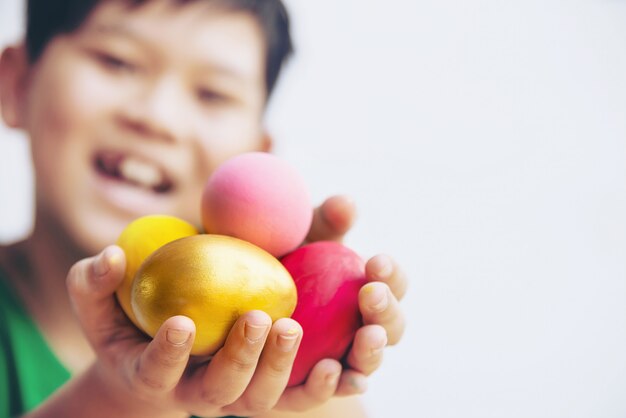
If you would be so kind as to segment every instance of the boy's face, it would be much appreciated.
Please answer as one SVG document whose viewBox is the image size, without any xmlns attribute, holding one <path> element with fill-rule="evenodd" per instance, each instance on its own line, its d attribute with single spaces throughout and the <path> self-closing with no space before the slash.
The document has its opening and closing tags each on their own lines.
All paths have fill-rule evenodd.
<svg viewBox="0 0 626 418">
<path fill-rule="evenodd" d="M 78 246 L 90 254 L 113 242 L 127 223 L 140 216 L 153 213 L 173 214 L 199 225 L 201 192 L 205 181 L 219 163 L 239 153 L 265 149 L 269 146 L 263 130 L 262 119 L 265 103 L 265 47 L 260 27 L 251 15 L 240 12 L 226 11 L 201 1 L 178 7 L 168 0 L 156 0 L 136 8 L 129 8 L 119 1 L 103 1 L 80 29 L 71 34 L 56 37 L 29 72 L 24 85 L 25 98 L 20 109 L 19 125 L 30 134 L 37 186 L 38 222 L 52 221 L 65 230 Z"/>
</svg>

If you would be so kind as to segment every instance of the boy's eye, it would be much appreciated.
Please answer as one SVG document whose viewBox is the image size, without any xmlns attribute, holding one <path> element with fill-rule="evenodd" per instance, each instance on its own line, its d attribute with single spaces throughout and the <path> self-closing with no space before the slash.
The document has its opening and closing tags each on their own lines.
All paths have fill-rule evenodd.
<svg viewBox="0 0 626 418">
<path fill-rule="evenodd" d="M 129 62 L 125 60 L 109 54 L 99 53 L 95 53 L 96 57 L 99 62 L 105 67 L 112 70 L 119 71 L 126 71 L 131 72 L 136 70 L 136 66 Z"/>
<path fill-rule="evenodd" d="M 204 103 L 219 103 L 228 101 L 228 97 L 221 93 L 214 90 L 208 89 L 199 89 L 197 95 L 199 100 Z"/>
</svg>

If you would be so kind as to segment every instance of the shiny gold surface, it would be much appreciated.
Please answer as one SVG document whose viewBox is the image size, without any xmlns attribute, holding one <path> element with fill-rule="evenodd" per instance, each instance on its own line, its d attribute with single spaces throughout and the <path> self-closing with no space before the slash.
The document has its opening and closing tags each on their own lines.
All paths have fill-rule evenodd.
<svg viewBox="0 0 626 418">
<path fill-rule="evenodd" d="M 129 224 L 120 235 L 116 244 L 124 250 L 126 261 L 126 268 L 124 280 L 116 292 L 119 303 L 127 315 L 135 325 L 140 326 L 131 307 L 131 289 L 134 278 L 140 266 L 146 258 L 159 248 L 164 245 L 180 238 L 198 234 L 198 232 L 194 226 L 181 219 L 166 215 L 149 215 L 137 219 Z"/>
<path fill-rule="evenodd" d="M 265 311 L 275 320 L 281 317 L 288 317 L 293 313 L 297 300 L 296 287 L 289 273 L 276 258 L 253 244 L 227 236 L 203 234 L 180 239 L 161 247 L 146 260 L 137 273 L 131 292 L 131 305 L 140 326 L 147 333 L 153 336 L 164 321 L 171 316 L 180 315 L 188 316 L 195 322 L 197 331 L 192 354 L 206 355 L 214 353 L 223 343 L 234 322 L 242 313 L 256 309 Z"/>
</svg>

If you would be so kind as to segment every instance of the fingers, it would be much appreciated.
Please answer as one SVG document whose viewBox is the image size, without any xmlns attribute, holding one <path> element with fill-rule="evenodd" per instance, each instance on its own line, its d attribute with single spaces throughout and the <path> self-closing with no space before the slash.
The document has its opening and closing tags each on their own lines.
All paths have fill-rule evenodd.
<svg viewBox="0 0 626 418">
<path fill-rule="evenodd" d="M 360 328 L 357 332 L 354 339 L 352 347 L 347 357 L 348 365 L 355 371 L 367 376 L 374 372 L 380 365 L 382 361 L 384 348 L 387 344 L 387 337 L 385 329 L 379 325 L 367 325 Z"/>
<path fill-rule="evenodd" d="M 308 235 L 306 241 L 310 242 L 326 240 L 337 241 L 341 241 L 352 225 L 356 217 L 356 208 L 354 202 L 349 198 L 345 196 L 333 196 L 328 199 L 320 206 L 314 210 L 313 221 Z"/>
<path fill-rule="evenodd" d="M 350 396 L 365 393 L 367 389 L 367 377 L 363 374 L 355 370 L 345 370 L 342 374 L 336 391 L 334 396 Z"/>
<path fill-rule="evenodd" d="M 377 324 L 383 327 L 387 333 L 388 344 L 392 345 L 397 343 L 400 339 L 404 331 L 405 325 L 405 320 L 398 301 L 385 283 L 377 282 L 372 282 L 363 286 L 359 292 L 359 305 L 363 319 L 364 325 Z"/>
<path fill-rule="evenodd" d="M 366 277 L 371 281 L 379 281 L 387 284 L 396 298 L 400 301 L 406 293 L 408 282 L 406 275 L 399 267 L 395 261 L 389 256 L 384 254 L 380 254 L 373 257 L 366 262 Z"/>
<path fill-rule="evenodd" d="M 131 379 L 135 386 L 144 392 L 153 393 L 165 393 L 173 389 L 178 383 L 182 376 L 188 361 L 195 334 L 195 326 L 192 320 L 183 316 L 177 316 L 168 319 L 160 328 L 154 338 L 136 360 Z"/>
<path fill-rule="evenodd" d="M 324 359 L 317 363 L 311 371 L 304 385 L 297 386 L 286 389 L 275 408 L 282 410 L 303 411 L 322 404 L 332 397 L 336 392 L 341 376 L 342 369 L 341 365 L 338 361 L 330 359 Z"/>
<path fill-rule="evenodd" d="M 225 408 L 225 412 L 232 414 L 250 416 L 270 410 L 277 403 L 287 384 L 296 354 L 302 335 L 302 328 L 297 322 L 289 318 L 283 318 L 276 321 L 272 327 L 253 377 L 242 397 L 235 403 Z"/>
<path fill-rule="evenodd" d="M 386 345 L 397 343 L 403 334 L 405 326 L 404 316 L 399 305 L 399 299 L 403 297 L 406 292 L 407 282 L 406 277 L 391 258 L 385 255 L 378 255 L 369 260 L 366 264 L 366 278 L 371 281 L 359 290 L 359 306 L 363 319 L 364 325 L 356 332 L 351 349 L 346 359 L 347 364 L 350 368 L 342 373 L 335 395 L 340 396 L 349 396 L 365 392 L 367 388 L 367 377 L 380 367 L 383 359 L 383 352 Z"/>
<path fill-rule="evenodd" d="M 200 403 L 206 407 L 219 408 L 233 403 L 243 394 L 252 378 L 272 323 L 270 316 L 261 311 L 250 311 L 240 317 L 233 327 L 223 347 L 218 351 L 209 364 L 199 383 L 202 387 Z"/>
<path fill-rule="evenodd" d="M 116 246 L 109 246 L 98 255 L 78 262 L 70 269 L 66 282 L 71 302 L 86 335 L 96 350 L 108 341 L 111 335 L 111 330 L 117 327 L 120 315 L 124 318 L 116 303 L 114 292 L 123 279 L 125 268 L 125 259 L 123 250 Z"/>
<path fill-rule="evenodd" d="M 80 296 L 79 302 L 89 299 L 88 303 L 95 302 L 105 299 L 112 295 L 118 285 L 121 281 L 125 267 L 125 260 L 123 251 L 118 246 L 109 246 L 96 256 L 84 259 L 73 265 L 68 274 L 67 283 L 71 296 Z"/>
</svg>

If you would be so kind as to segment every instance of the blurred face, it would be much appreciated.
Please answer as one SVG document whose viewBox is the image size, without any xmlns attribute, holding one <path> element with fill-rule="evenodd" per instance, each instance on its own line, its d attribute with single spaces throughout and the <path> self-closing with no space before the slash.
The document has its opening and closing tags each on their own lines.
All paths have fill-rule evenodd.
<svg viewBox="0 0 626 418">
<path fill-rule="evenodd" d="M 115 241 L 125 224 L 140 216 L 153 213 L 173 214 L 200 226 L 200 199 L 205 181 L 221 162 L 239 153 L 263 149 L 266 144 L 262 124 L 265 101 L 265 52 L 261 30 L 252 16 L 241 12 L 225 11 L 202 1 L 174 7 L 169 1 L 152 1 L 136 8 L 129 8 L 120 2 L 108 1 L 102 3 L 80 29 L 73 33 L 56 37 L 32 69 L 28 80 L 22 125 L 31 136 L 37 188 L 38 222 L 50 220 L 58 223 L 69 239 L 90 254 Z"/>
</svg>

